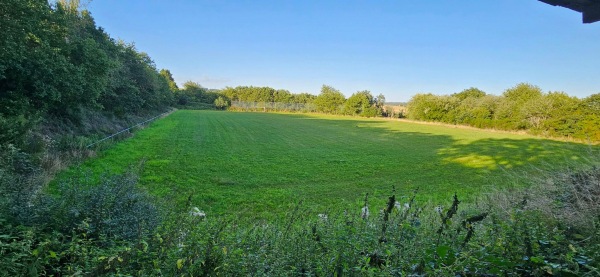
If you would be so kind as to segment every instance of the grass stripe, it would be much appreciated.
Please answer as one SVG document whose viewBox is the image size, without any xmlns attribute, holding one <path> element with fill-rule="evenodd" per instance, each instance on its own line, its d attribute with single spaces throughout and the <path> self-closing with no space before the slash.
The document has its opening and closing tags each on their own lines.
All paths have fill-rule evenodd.
<svg viewBox="0 0 600 277">
<path fill-rule="evenodd" d="M 599 147 L 537 138 L 531 136 L 388 120 L 299 114 L 253 113 L 206 111 L 178 111 L 153 123 L 149 127 L 136 133 L 134 138 L 117 144 L 94 159 L 87 161 L 82 167 L 97 174 L 104 172 L 122 172 L 129 166 L 145 161 L 145 166 L 141 176 L 141 184 L 158 196 L 173 197 L 175 202 L 182 204 L 189 194 L 193 192 L 193 204 L 210 213 L 219 214 L 235 211 L 262 216 L 277 214 L 300 199 L 317 212 L 350 203 L 360 205 L 365 193 L 375 194 L 373 199 L 385 199 L 394 185 L 402 196 L 419 187 L 421 198 L 444 202 L 455 192 L 470 200 L 493 187 L 503 187 L 513 183 L 523 183 L 540 168 L 549 169 L 584 163 Z M 62 174 L 58 179 L 78 173 L 73 169 Z"/>
</svg>

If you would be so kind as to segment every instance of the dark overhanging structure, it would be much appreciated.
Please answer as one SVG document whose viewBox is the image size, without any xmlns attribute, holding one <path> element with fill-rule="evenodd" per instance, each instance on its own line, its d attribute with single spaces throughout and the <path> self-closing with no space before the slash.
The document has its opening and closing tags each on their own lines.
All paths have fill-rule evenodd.
<svg viewBox="0 0 600 277">
<path fill-rule="evenodd" d="M 595 22 L 600 21 L 600 0 L 539 0 L 539 1 L 555 6 L 561 6 L 582 13 L 583 23 L 591 23 Z"/>
</svg>

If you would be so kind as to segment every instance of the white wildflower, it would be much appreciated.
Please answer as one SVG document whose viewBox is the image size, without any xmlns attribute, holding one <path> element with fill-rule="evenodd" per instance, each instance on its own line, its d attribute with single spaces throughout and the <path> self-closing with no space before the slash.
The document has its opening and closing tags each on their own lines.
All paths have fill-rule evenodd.
<svg viewBox="0 0 600 277">
<path fill-rule="evenodd" d="M 442 213 L 443 209 L 443 207 L 441 206 L 436 206 L 434 210 L 439 213 Z"/>
<path fill-rule="evenodd" d="M 196 207 L 195 207 L 190 211 L 190 215 L 196 217 L 203 218 L 207 217 L 206 216 L 205 212 Z"/>
<path fill-rule="evenodd" d="M 361 218 L 366 219 L 369 217 L 369 210 L 368 206 L 364 206 L 361 210 Z"/>
<path fill-rule="evenodd" d="M 318 214 L 318 216 L 321 220 L 326 221 L 328 220 L 328 218 L 327 214 Z"/>
<path fill-rule="evenodd" d="M 187 232 L 183 231 L 181 231 L 178 237 L 178 242 L 177 246 L 180 251 L 185 247 L 185 246 L 184 242 L 187 236 Z"/>
<path fill-rule="evenodd" d="M 396 201 L 394 205 L 396 209 L 400 211 L 401 210 L 406 210 L 410 209 L 410 204 L 408 203 L 401 204 L 400 202 Z"/>
</svg>

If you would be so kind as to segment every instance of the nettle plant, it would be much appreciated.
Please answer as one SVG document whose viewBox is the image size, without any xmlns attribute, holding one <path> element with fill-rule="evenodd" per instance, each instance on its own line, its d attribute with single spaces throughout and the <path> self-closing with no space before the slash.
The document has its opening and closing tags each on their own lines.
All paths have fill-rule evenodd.
<svg viewBox="0 0 600 277">
<path fill-rule="evenodd" d="M 499 196 L 487 198 L 486 206 L 463 204 L 455 194 L 447 206 L 420 203 L 414 196 L 396 196 L 395 190 L 380 209 L 369 203 L 368 194 L 361 205 L 338 211 L 317 212 L 299 203 L 282 210 L 283 216 L 267 220 L 210 214 L 193 205 L 190 197 L 184 209 L 162 205 L 137 187 L 135 174 L 100 178 L 102 183 L 94 187 L 82 179 L 74 180 L 61 188 L 61 194 L 46 202 L 33 202 L 39 220 L 45 219 L 44 224 L 4 227 L 18 224 L 0 220 L 5 234 L 0 237 L 3 246 L 0 272 L 16 275 L 32 272 L 48 274 L 81 274 L 227 276 L 253 275 L 272 276 L 307 275 L 332 276 L 358 275 L 473 276 L 499 276 L 510 275 L 527 276 L 558 275 L 563 276 L 598 275 L 599 233 L 597 229 L 576 229 L 558 217 L 551 217 L 543 210 L 535 208 L 543 196 L 532 192 L 512 196 L 508 205 L 499 205 Z M 572 175 L 567 180 L 597 176 L 593 174 Z"/>
<path fill-rule="evenodd" d="M 407 202 L 397 201 L 396 195 L 391 195 L 388 200 L 387 205 L 377 213 L 369 213 L 368 197 L 365 197 L 365 204 L 356 212 L 344 211 L 339 213 L 313 214 L 299 204 L 289 211 L 284 218 L 269 222 L 252 223 L 237 219 L 233 220 L 212 218 L 196 208 L 192 208 L 188 216 L 180 217 L 171 225 L 176 227 L 161 235 L 162 242 L 171 242 L 166 248 L 175 250 L 168 255 L 171 259 L 162 260 L 162 269 L 171 268 L 172 273 L 197 275 L 212 274 L 239 274 L 288 275 L 293 274 L 339 275 L 384 272 L 392 274 L 423 274 L 435 272 L 464 272 L 464 261 L 459 257 L 470 248 L 470 242 L 476 236 L 478 225 L 487 217 L 487 213 L 481 213 L 474 216 L 457 215 L 459 201 L 457 197 L 450 208 L 438 211 L 417 204 L 414 197 L 400 197 Z M 459 219 L 453 224 L 452 218 Z"/>
<path fill-rule="evenodd" d="M 565 275 L 597 272 L 593 251 L 589 246 L 573 244 L 564 230 L 540 217 L 539 213 L 526 209 L 522 200 L 510 210 L 501 210 L 490 206 L 481 211 L 482 207 L 468 206 L 461 209 L 461 203 L 456 194 L 448 207 L 421 205 L 412 197 L 396 197 L 394 193 L 380 211 L 370 207 L 367 196 L 363 205 L 359 208 L 337 212 L 315 213 L 299 204 L 290 209 L 282 219 L 255 222 L 238 218 L 216 218 L 190 207 L 191 212 L 184 212 L 161 235 L 161 249 L 167 249 L 163 258 L 153 261 L 163 273 L 201 275 L 263 275 L 267 276 L 308 275 L 363 275 L 368 274 L 405 275 L 453 275 L 457 276 L 490 275 L 529 275 L 560 274 Z"/>
</svg>

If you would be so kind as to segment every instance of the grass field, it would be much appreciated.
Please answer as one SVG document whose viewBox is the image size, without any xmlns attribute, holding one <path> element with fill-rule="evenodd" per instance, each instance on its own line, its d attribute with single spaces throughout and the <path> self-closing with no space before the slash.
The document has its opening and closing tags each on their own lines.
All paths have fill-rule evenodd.
<svg viewBox="0 0 600 277">
<path fill-rule="evenodd" d="M 560 168 L 585 162 L 597 148 L 581 144 L 554 141 L 522 135 L 385 120 L 315 115 L 202 111 L 178 111 L 142 130 L 132 138 L 117 144 L 82 165 L 83 171 L 90 170 L 95 174 L 123 172 L 127 167 L 145 164 L 141 173 L 141 184 L 155 195 L 170 197 L 175 203 L 182 204 L 192 194 L 192 204 L 212 215 L 239 212 L 261 216 L 280 213 L 302 200 L 304 205 L 320 213 L 341 205 L 352 204 L 359 208 L 367 192 L 371 200 L 384 202 L 395 186 L 398 195 L 411 195 L 413 189 L 418 188 L 420 199 L 430 199 L 435 203 L 448 203 L 454 191 L 463 199 L 476 200 L 478 195 L 496 188 L 521 184 L 520 178 L 525 178 L 541 169 Z M 60 175 L 58 179 L 77 174 L 78 170 L 72 169 Z"/>
</svg>

